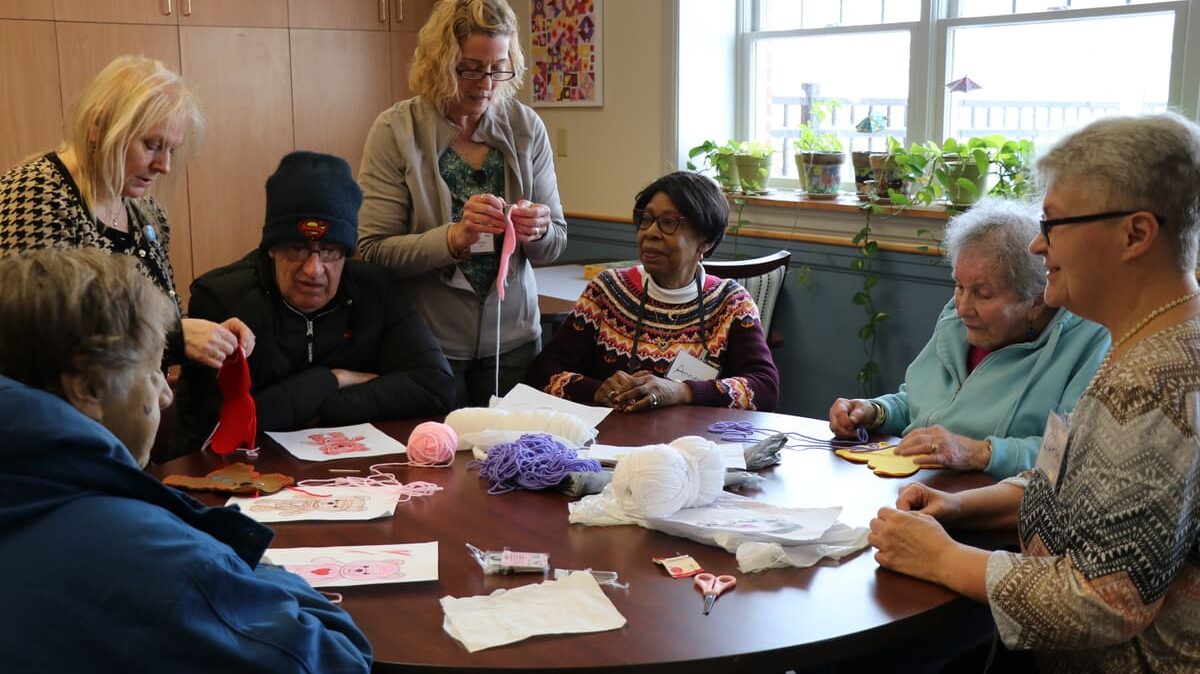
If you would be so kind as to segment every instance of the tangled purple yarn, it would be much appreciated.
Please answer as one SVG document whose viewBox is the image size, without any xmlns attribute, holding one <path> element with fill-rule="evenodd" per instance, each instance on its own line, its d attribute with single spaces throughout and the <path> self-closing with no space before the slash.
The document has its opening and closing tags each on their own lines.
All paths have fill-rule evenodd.
<svg viewBox="0 0 1200 674">
<path fill-rule="evenodd" d="M 515 442 L 497 444 L 490 449 L 486 459 L 478 463 L 481 475 L 492 483 L 489 494 L 502 494 L 518 488 L 533 489 L 543 489 L 556 486 L 571 472 L 599 472 L 601 468 L 598 461 L 579 458 L 576 451 L 552 439 L 548 434 L 530 434 L 521 435 Z"/>
</svg>

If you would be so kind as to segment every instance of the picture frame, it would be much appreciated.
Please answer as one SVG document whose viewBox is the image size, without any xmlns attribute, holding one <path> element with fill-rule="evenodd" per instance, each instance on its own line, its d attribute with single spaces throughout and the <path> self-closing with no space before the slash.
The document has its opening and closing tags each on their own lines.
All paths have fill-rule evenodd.
<svg viewBox="0 0 1200 674">
<path fill-rule="evenodd" d="M 531 0 L 529 69 L 532 88 L 532 106 L 537 107 L 603 107 L 603 0 Z"/>
</svg>

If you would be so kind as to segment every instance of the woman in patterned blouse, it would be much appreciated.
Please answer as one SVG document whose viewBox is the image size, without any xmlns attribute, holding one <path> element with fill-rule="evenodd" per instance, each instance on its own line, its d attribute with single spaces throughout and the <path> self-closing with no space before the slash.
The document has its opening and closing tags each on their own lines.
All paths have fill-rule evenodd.
<svg viewBox="0 0 1200 674">
<path fill-rule="evenodd" d="M 194 96 L 179 76 L 154 59 L 123 55 L 110 62 L 85 88 L 67 126 L 67 137 L 57 150 L 16 166 L 0 177 L 0 255 L 35 248 L 98 248 L 110 253 L 136 256 L 141 271 L 180 308 L 168 253 L 170 231 L 166 213 L 148 191 L 180 165 L 175 152 L 195 143 L 204 123 Z M 183 317 L 168 339 L 167 360 L 179 363 L 184 357 L 215 368 L 240 344 L 250 353 L 255 336 L 239 319 L 230 319 L 221 324 Z"/>
<path fill-rule="evenodd" d="M 529 382 L 559 397 L 630 411 L 643 411 L 659 407 L 688 404 L 773 411 L 778 401 L 779 376 L 764 337 L 757 308 L 748 293 L 734 281 L 706 275 L 700 261 L 714 251 L 722 239 L 728 219 L 728 204 L 716 183 L 697 173 L 675 172 L 653 182 L 637 195 L 633 216 L 641 266 L 604 272 L 592 281 L 553 338 L 531 366 Z"/>
<path fill-rule="evenodd" d="M 896 509 L 884 508 L 872 522 L 870 538 L 882 566 L 935 582 L 989 605 L 1005 647 L 1032 651 L 1042 670 L 1103 672 L 1200 671 L 1200 293 L 1195 276 L 1200 210 L 1200 126 L 1173 114 L 1102 119 L 1065 138 L 1037 163 L 1047 186 L 1041 230 L 1029 247 L 1044 258 L 1048 279 L 1046 301 L 1104 325 L 1115 338 L 1110 352 L 1069 417 L 1050 416 L 1036 467 L 993 486 L 949 495 L 914 482 L 900 491 Z M 988 552 L 957 543 L 944 532 L 942 526 L 1018 529 L 1021 553 Z"/>
</svg>

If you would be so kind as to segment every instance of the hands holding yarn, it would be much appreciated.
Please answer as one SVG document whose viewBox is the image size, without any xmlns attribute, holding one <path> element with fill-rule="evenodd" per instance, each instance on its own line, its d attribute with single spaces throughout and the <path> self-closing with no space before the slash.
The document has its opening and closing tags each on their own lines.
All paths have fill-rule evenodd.
<svg viewBox="0 0 1200 674">
<path fill-rule="evenodd" d="M 657 408 L 692 403 L 692 390 L 684 383 L 659 377 L 651 372 L 644 370 L 631 374 L 621 371 L 616 372 L 602 383 L 595 393 L 594 403 L 626 412 L 646 411 Z"/>
</svg>

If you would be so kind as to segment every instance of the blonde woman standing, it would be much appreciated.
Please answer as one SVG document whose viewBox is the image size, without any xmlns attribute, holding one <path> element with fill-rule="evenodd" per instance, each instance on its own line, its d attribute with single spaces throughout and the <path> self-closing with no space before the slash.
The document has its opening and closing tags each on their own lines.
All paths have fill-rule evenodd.
<svg viewBox="0 0 1200 674">
<path fill-rule="evenodd" d="M 204 121 L 195 98 L 179 76 L 154 59 L 123 55 L 110 62 L 85 88 L 66 126 L 66 137 L 57 149 L 12 168 L 0 178 L 0 255 L 37 248 L 98 248 L 110 253 L 136 256 L 140 270 L 180 309 L 169 258 L 170 228 L 165 211 L 150 194 L 156 183 L 167 180 L 202 134 Z M 183 317 L 168 338 L 167 360 L 179 363 L 182 357 L 217 368 L 239 343 L 248 351 L 253 349 L 254 335 L 240 320 L 232 319 L 220 324 Z"/>
<path fill-rule="evenodd" d="M 533 111 L 512 98 L 522 82 L 525 69 L 515 14 L 504 0 L 442 0 L 420 32 L 410 75 L 410 87 L 417 95 L 380 113 L 367 136 L 359 179 L 365 197 L 359 218 L 359 248 L 364 259 L 391 267 L 409 280 L 409 294 L 442 346 L 455 374 L 457 406 L 485 404 L 498 383 L 500 395 L 521 380 L 537 351 L 541 334 L 535 282 L 530 264 L 554 261 L 566 246 L 566 225 L 559 198 L 551 150 L 543 123 Z M 494 287 L 504 243 L 505 210 L 510 207 L 516 242 L 506 277 L 507 289 L 502 302 Z M 497 329 L 497 311 L 504 321 Z"/>
</svg>

